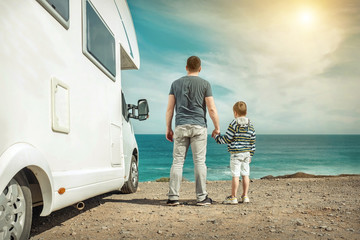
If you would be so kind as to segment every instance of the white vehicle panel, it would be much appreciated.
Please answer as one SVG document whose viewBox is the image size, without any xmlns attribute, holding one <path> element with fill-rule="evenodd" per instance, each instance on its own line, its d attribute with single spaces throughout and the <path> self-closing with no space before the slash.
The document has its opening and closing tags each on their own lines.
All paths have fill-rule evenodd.
<svg viewBox="0 0 360 240">
<path fill-rule="evenodd" d="M 0 70 L 1 74 L 0 103 L 0 194 L 17 173 L 25 168 L 36 178 L 30 185 L 39 184 L 43 206 L 42 215 L 48 215 L 53 211 L 93 196 L 106 192 L 121 188 L 128 177 L 129 166 L 133 153 L 138 150 L 131 124 L 123 119 L 122 108 L 121 71 L 125 69 L 139 69 L 140 59 L 136 36 L 130 12 L 125 0 L 91 0 L 69 1 L 69 21 L 62 21 L 60 16 L 46 0 L 32 0 L 26 1 L 12 0 L 0 2 Z M 96 58 L 85 55 L 87 41 L 85 4 L 90 2 L 95 11 L 114 37 L 115 74 L 104 71 L 97 62 Z"/>
</svg>

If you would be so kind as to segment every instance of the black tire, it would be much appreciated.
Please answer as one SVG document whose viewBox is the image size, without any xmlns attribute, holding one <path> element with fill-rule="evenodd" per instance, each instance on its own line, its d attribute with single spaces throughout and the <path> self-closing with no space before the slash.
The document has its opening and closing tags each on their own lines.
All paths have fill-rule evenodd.
<svg viewBox="0 0 360 240">
<path fill-rule="evenodd" d="M 123 187 L 121 188 L 121 192 L 124 193 L 128 194 L 130 193 L 134 193 L 137 191 L 139 178 L 137 161 L 135 156 L 132 156 L 131 162 L 130 164 L 129 177 L 128 181 L 124 183 Z"/>
<path fill-rule="evenodd" d="M 24 174 L 20 172 L 10 181 L 3 191 L 0 196 L 0 238 L 5 239 L 18 239 L 22 240 L 29 239 L 30 232 L 31 228 L 32 218 L 32 200 L 31 193 L 28 182 Z"/>
</svg>

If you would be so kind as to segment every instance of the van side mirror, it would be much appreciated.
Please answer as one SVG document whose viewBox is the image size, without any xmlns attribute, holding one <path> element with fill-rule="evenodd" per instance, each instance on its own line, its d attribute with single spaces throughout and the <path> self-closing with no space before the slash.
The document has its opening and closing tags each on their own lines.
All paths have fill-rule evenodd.
<svg viewBox="0 0 360 240">
<path fill-rule="evenodd" d="M 132 118 L 137 119 L 140 121 L 146 120 L 149 116 L 149 107 L 146 99 L 141 99 L 139 100 L 138 101 L 138 105 L 128 104 L 128 110 L 132 110 L 129 113 L 129 118 Z M 137 116 L 136 113 L 135 113 L 136 111 L 134 110 L 137 110 Z"/>
<path fill-rule="evenodd" d="M 138 116 L 140 121 L 146 120 L 149 116 L 149 107 L 146 99 L 142 99 L 138 101 Z"/>
</svg>

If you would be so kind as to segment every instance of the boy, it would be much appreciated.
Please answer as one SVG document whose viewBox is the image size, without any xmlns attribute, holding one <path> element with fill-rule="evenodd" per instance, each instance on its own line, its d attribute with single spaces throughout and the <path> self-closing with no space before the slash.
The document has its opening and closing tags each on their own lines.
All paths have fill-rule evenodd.
<svg viewBox="0 0 360 240">
<path fill-rule="evenodd" d="M 255 150 L 256 135 L 255 130 L 249 119 L 246 117 L 247 111 L 246 102 L 241 101 L 234 103 L 233 110 L 235 119 L 230 123 L 225 135 L 221 136 L 220 134 L 215 136 L 215 141 L 219 144 L 228 144 L 228 150 L 230 154 L 230 166 L 233 178 L 232 179 L 232 194 L 226 198 L 223 203 L 226 204 L 237 204 L 238 202 L 236 195 L 238 188 L 240 175 L 242 176 L 243 190 L 241 197 L 240 202 L 247 203 L 250 201 L 248 197 L 250 166 L 251 158 L 254 154 Z"/>
</svg>

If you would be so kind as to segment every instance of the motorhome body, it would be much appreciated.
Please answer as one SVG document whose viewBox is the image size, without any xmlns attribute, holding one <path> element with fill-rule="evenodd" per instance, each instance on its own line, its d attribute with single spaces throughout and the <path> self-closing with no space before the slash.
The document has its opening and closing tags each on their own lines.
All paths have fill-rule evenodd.
<svg viewBox="0 0 360 240">
<path fill-rule="evenodd" d="M 140 65 L 138 46 L 130 12 L 125 0 L 83 0 L 79 1 L 61 0 L 0 1 L 0 64 L 1 68 L 0 85 L 0 205 L 0 239 L 13 236 L 16 240 L 27 236 L 31 226 L 31 213 L 28 205 L 43 205 L 41 216 L 48 215 L 53 211 L 103 193 L 122 188 L 126 192 L 136 192 L 138 180 L 137 170 L 139 158 L 138 148 L 130 121 L 128 109 L 121 87 L 121 71 L 128 69 L 138 69 Z M 139 100 L 138 105 L 132 107 L 138 110 L 138 115 L 130 116 L 142 120 L 147 119 L 148 109 L 146 100 Z M 19 213 L 20 206 L 26 207 Z"/>
</svg>

